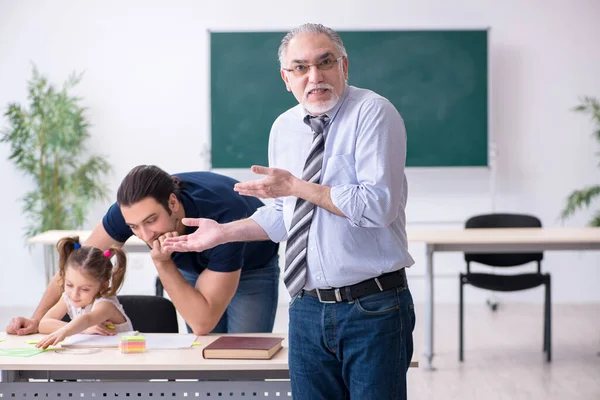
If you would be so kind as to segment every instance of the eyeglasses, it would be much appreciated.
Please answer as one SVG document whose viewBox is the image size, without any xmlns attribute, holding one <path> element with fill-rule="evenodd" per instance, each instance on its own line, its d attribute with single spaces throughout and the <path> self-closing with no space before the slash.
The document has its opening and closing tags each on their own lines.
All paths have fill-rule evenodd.
<svg viewBox="0 0 600 400">
<path fill-rule="evenodd" d="M 282 70 L 292 73 L 296 77 L 300 77 L 304 75 L 309 71 L 311 66 L 315 66 L 318 70 L 322 71 L 331 70 L 335 65 L 339 61 L 344 57 L 341 56 L 335 59 L 331 56 L 324 59 L 317 63 L 311 64 L 298 64 L 293 66 L 293 68 L 282 68 Z"/>
</svg>

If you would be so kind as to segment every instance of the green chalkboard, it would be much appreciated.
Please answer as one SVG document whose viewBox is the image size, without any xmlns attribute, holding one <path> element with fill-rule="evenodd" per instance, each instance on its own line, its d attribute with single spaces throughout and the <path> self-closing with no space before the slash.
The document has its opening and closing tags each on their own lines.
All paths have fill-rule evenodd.
<svg viewBox="0 0 600 400">
<path fill-rule="evenodd" d="M 488 49 L 487 30 L 407 30 L 403 31 L 340 31 L 349 58 L 349 84 L 372 90 L 389 99 L 401 114 L 405 122 L 408 137 L 407 166 L 488 166 Z M 246 168 L 254 164 L 267 165 L 267 151 L 269 131 L 277 115 L 298 104 L 292 94 L 286 90 L 280 76 L 277 49 L 285 32 L 210 32 L 211 98 L 211 162 L 213 168 Z"/>
</svg>

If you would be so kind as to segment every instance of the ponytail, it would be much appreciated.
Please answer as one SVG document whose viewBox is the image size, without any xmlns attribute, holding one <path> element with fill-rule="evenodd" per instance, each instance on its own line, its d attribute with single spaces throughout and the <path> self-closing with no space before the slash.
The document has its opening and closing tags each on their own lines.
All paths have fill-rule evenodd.
<svg viewBox="0 0 600 400">
<path fill-rule="evenodd" d="M 116 256 L 116 262 L 112 268 L 111 277 L 111 283 L 107 290 L 102 293 L 102 296 L 105 297 L 115 296 L 120 289 L 124 281 L 126 270 L 126 257 L 125 253 L 120 247 L 113 246 L 108 250 L 111 254 Z"/>
<path fill-rule="evenodd" d="M 67 262 L 76 248 L 76 245 L 79 245 L 79 237 L 63 237 L 58 241 L 57 245 L 57 249 L 59 256 L 59 266 L 58 264 L 59 278 L 60 276 L 59 284 L 61 291 L 64 290 L 64 283 L 65 273 Z"/>
</svg>

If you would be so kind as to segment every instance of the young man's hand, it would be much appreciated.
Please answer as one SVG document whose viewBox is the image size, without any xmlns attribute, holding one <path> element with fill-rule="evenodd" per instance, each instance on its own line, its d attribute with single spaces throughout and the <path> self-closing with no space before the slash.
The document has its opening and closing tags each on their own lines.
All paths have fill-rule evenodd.
<svg viewBox="0 0 600 400">
<path fill-rule="evenodd" d="M 38 332 L 39 323 L 40 322 L 34 319 L 30 319 L 23 317 L 14 317 L 10 322 L 6 328 L 6 332 L 9 334 L 24 335 L 33 334 Z"/>
<path fill-rule="evenodd" d="M 178 235 L 177 232 L 169 232 L 161 236 L 152 242 L 152 249 L 150 253 L 151 257 L 156 265 L 158 263 L 163 263 L 171 261 L 171 257 L 173 250 L 164 247 L 163 244 L 166 239 L 175 237 Z"/>
</svg>

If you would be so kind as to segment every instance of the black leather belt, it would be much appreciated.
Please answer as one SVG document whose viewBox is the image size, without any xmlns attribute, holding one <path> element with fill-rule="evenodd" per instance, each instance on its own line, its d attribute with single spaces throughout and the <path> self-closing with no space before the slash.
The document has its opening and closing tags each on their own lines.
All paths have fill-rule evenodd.
<svg viewBox="0 0 600 400">
<path fill-rule="evenodd" d="M 308 291 L 305 290 L 304 293 L 317 298 L 323 303 L 328 303 L 347 302 L 362 296 L 395 288 L 402 287 L 407 287 L 406 274 L 404 268 L 396 271 L 384 274 L 376 278 L 366 280 L 353 285 L 338 288 L 324 289 L 316 289 Z"/>
</svg>

